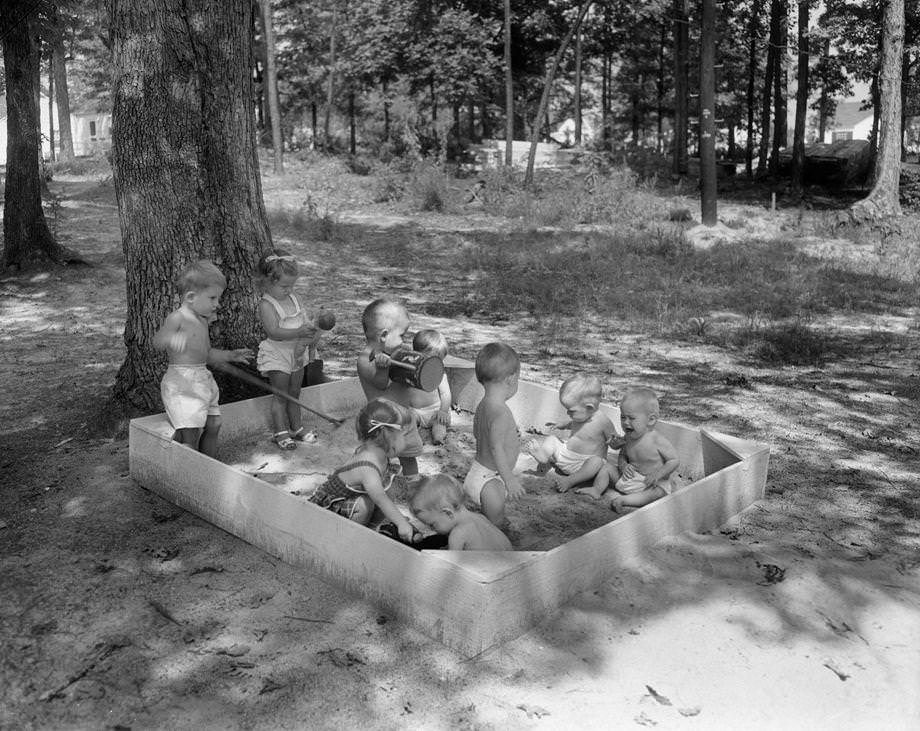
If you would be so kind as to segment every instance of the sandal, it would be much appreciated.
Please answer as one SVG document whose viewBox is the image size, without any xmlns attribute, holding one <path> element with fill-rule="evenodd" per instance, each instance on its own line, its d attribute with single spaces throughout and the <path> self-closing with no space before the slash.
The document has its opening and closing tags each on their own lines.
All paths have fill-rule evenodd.
<svg viewBox="0 0 920 731">
<path fill-rule="evenodd" d="M 284 450 L 291 450 L 296 449 L 297 445 L 295 441 L 291 437 L 288 431 L 281 431 L 273 435 L 272 440 L 278 447 Z"/>
<path fill-rule="evenodd" d="M 298 430 L 290 433 L 291 438 L 299 442 L 310 443 L 316 442 L 318 437 L 314 431 L 305 431 L 305 427 L 301 426 Z"/>
</svg>

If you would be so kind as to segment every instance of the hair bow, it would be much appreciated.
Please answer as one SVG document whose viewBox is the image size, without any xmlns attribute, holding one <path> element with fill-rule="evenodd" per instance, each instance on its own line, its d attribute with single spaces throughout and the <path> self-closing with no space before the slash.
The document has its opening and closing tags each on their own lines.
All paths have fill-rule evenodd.
<svg viewBox="0 0 920 731">
<path fill-rule="evenodd" d="M 401 430 L 403 425 L 397 424 L 377 421 L 377 420 L 372 419 L 369 421 L 370 427 L 366 433 L 370 434 L 376 430 L 382 428 L 387 427 L 396 429 Z"/>
</svg>

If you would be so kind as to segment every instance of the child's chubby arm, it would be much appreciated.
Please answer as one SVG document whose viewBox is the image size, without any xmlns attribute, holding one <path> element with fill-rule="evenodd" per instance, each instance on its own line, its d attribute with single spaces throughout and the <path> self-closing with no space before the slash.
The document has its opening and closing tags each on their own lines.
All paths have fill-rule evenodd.
<svg viewBox="0 0 920 731">
<path fill-rule="evenodd" d="M 368 467 L 362 467 L 360 481 L 368 495 L 374 503 L 397 528 L 400 538 L 407 543 L 412 543 L 414 529 L 406 517 L 396 506 L 384 490 L 379 474 L 375 471 Z"/>
<path fill-rule="evenodd" d="M 469 542 L 469 538 L 470 530 L 469 526 L 458 524 L 451 531 L 448 536 L 447 550 L 465 550 Z"/>
<path fill-rule="evenodd" d="M 291 340 L 304 340 L 311 343 L 317 339 L 317 329 L 312 321 L 297 328 L 289 328 L 281 327 L 278 313 L 272 304 L 266 301 L 259 301 L 259 313 L 263 328 L 269 339 L 282 341 Z"/>
<path fill-rule="evenodd" d="M 440 401 L 440 408 L 437 419 L 439 423 L 445 426 L 450 426 L 450 414 L 452 403 L 452 394 L 447 376 L 445 373 L 438 388 L 438 394 Z"/>
<path fill-rule="evenodd" d="M 388 387 L 390 382 L 388 366 L 389 362 L 389 357 L 383 354 L 386 358 L 386 364 L 378 366 L 376 357 L 372 358 L 373 353 L 365 349 L 359 355 L 357 361 L 357 373 L 368 398 L 384 393 Z"/>
<path fill-rule="evenodd" d="M 676 448 L 671 444 L 669 440 L 655 432 L 655 448 L 662 462 L 661 466 L 646 476 L 646 486 L 651 487 L 656 485 L 661 481 L 665 480 L 679 467 L 680 461 Z"/>
<path fill-rule="evenodd" d="M 189 331 L 184 327 L 185 319 L 178 310 L 169 315 L 153 337 L 153 347 L 159 350 L 166 350 L 170 357 L 183 353 L 189 344 Z"/>
<path fill-rule="evenodd" d="M 523 496 L 525 490 L 518 477 L 513 471 L 516 461 L 516 455 L 511 453 L 508 443 L 513 440 L 518 440 L 516 424 L 510 411 L 506 407 L 495 411 L 488 435 L 489 443 L 496 469 L 504 482 L 509 498 L 513 500 Z"/>
</svg>

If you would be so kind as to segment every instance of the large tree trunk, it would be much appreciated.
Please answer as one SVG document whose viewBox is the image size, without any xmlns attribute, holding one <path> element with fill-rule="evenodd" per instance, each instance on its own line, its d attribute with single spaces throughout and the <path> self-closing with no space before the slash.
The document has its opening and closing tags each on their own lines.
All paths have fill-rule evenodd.
<svg viewBox="0 0 920 731">
<path fill-rule="evenodd" d="M 798 0 L 798 56 L 797 73 L 798 79 L 791 174 L 792 189 L 795 194 L 801 195 L 804 187 L 805 143 L 805 131 L 808 100 L 809 64 L 809 34 L 808 30 L 809 18 L 809 0 Z"/>
<path fill-rule="evenodd" d="M 688 174 L 688 98 L 689 87 L 688 78 L 689 29 L 689 18 L 687 8 L 687 0 L 674 0 L 674 59 L 675 63 L 674 76 L 675 105 L 674 128 L 673 173 L 675 177 L 683 177 Z"/>
<path fill-rule="evenodd" d="M 778 38 L 775 59 L 774 86 L 774 111 L 773 142 L 769 167 L 771 175 L 777 175 L 779 171 L 779 161 L 780 151 L 786 148 L 788 131 L 787 114 L 787 86 L 788 0 L 779 0 L 777 4 L 779 9 L 778 26 Z"/>
<path fill-rule="evenodd" d="M 582 75 L 582 34 L 580 30 L 576 33 L 575 54 L 574 104 L 574 144 L 580 146 L 582 142 L 582 104 L 581 97 Z"/>
<path fill-rule="evenodd" d="M 281 128 L 280 108 L 278 95 L 272 15 L 271 0 L 262 0 L 262 21 L 265 47 L 266 67 L 266 77 L 264 87 L 267 93 L 268 103 L 270 113 L 273 156 L 273 171 L 276 176 L 284 173 L 283 158 L 283 144 Z"/>
<path fill-rule="evenodd" d="M 766 171 L 767 167 L 771 136 L 771 114 L 773 94 L 773 82 L 776 66 L 777 46 L 779 42 L 779 4 L 784 0 L 772 0 L 770 12 L 770 26 L 764 84 L 762 98 L 761 127 L 761 137 L 759 146 L 757 172 L 762 173 Z"/>
<path fill-rule="evenodd" d="M 116 378 L 115 396 L 145 410 L 160 408 L 159 383 L 166 361 L 152 346 L 153 334 L 179 302 L 173 286 L 177 273 L 191 260 L 210 259 L 222 270 L 228 283 L 211 337 L 215 348 L 255 347 L 262 336 L 257 321 L 253 271 L 258 257 L 272 248 L 263 203 L 256 148 L 252 98 L 250 30 L 253 10 L 251 0 L 165 0 L 154 5 L 145 0 L 112 0 L 110 22 L 113 40 L 113 175 L 120 216 L 127 281 L 128 311 L 124 337 L 128 354 Z"/>
<path fill-rule="evenodd" d="M 55 105 L 54 100 L 54 63 L 53 54 L 49 54 L 48 63 L 48 116 L 49 122 L 48 127 L 49 149 L 49 160 L 54 163 L 56 159 L 55 148 L 55 132 L 54 109 Z"/>
<path fill-rule="evenodd" d="M 751 16 L 748 28 L 748 79 L 746 100 L 747 110 L 747 134 L 745 156 L 745 165 L 747 178 L 752 179 L 753 173 L 754 135 L 755 113 L 755 87 L 758 64 L 757 46 L 760 30 L 760 18 L 763 6 L 763 0 L 755 0 L 751 6 Z"/>
<path fill-rule="evenodd" d="M 707 226 L 714 226 L 718 223 L 717 210 L 717 175 L 715 149 L 715 0 L 702 0 L 701 7 L 700 70 L 700 114 L 699 131 L 700 141 L 701 209 L 701 222 Z"/>
<path fill-rule="evenodd" d="M 40 72 L 40 59 L 35 42 L 33 24 L 27 18 L 33 4 L 25 0 L 0 5 L 0 28 L 5 78 L 7 114 L 7 164 L 4 196 L 2 268 L 20 269 L 28 265 L 76 260 L 68 251 L 56 243 L 46 222 L 41 201 L 39 111 L 35 96 L 35 85 Z"/>
<path fill-rule="evenodd" d="M 327 150 L 331 149 L 330 135 L 331 115 L 334 101 L 336 57 L 336 40 L 338 21 L 338 7 L 337 2 L 333 7 L 332 26 L 330 34 L 326 105 L 324 117 L 322 147 Z"/>
<path fill-rule="evenodd" d="M 60 146 L 59 160 L 69 162 L 75 158 L 72 132 L 70 104 L 65 55 L 62 40 L 54 45 L 53 52 L 54 83 L 57 108 Z"/>
<path fill-rule="evenodd" d="M 851 207 L 851 213 L 857 220 L 874 220 L 901 214 L 899 199 L 900 158 L 901 79 L 905 21 L 904 0 L 887 0 L 883 5 L 882 48 L 879 77 L 879 140 L 874 169 L 874 187 L 868 196 Z"/>
<path fill-rule="evenodd" d="M 510 168 L 513 161 L 512 143 L 514 134 L 514 116 L 513 77 L 511 61 L 511 13 L 510 0 L 504 0 L 503 6 L 504 20 L 504 70 L 505 92 L 505 138 L 504 165 Z"/>
</svg>

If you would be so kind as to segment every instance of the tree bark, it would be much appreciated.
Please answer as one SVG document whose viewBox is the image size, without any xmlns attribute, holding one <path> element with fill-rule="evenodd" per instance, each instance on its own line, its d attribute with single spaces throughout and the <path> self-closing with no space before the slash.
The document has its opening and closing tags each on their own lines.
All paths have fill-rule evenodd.
<svg viewBox="0 0 920 731">
<path fill-rule="evenodd" d="M 330 34 L 329 49 L 329 56 L 327 86 L 327 96 L 323 128 L 323 149 L 330 149 L 330 133 L 331 115 L 334 99 L 334 83 L 336 60 L 336 40 L 338 20 L 338 6 L 336 1 L 333 8 L 332 25 Z"/>
<path fill-rule="evenodd" d="M 178 303 L 173 284 L 177 274 L 190 260 L 210 259 L 222 270 L 228 282 L 211 336 L 215 348 L 255 347 L 261 337 L 252 272 L 258 257 L 272 248 L 265 215 L 257 157 L 252 96 L 250 31 L 253 11 L 251 0 L 165 0 L 154 5 L 145 0 L 113 0 L 109 10 L 113 43 L 113 175 L 120 216 L 125 261 L 128 311 L 124 336 L 127 353 L 116 379 L 115 397 L 145 410 L 160 409 L 159 383 L 165 364 L 164 355 L 152 348 L 153 335 Z M 226 400 L 225 382 L 219 379 Z"/>
<path fill-rule="evenodd" d="M 778 52 L 779 34 L 778 21 L 780 0 L 772 0 L 770 12 L 770 27 L 764 84 L 762 98 L 761 127 L 761 137 L 759 146 L 757 172 L 762 173 L 767 170 L 768 157 L 770 149 L 771 131 L 771 114 L 773 94 L 773 80 L 776 68 L 776 56 Z"/>
<path fill-rule="evenodd" d="M 7 167 L 4 195 L 2 268 L 18 269 L 55 262 L 80 261 L 77 257 L 56 242 L 45 219 L 41 201 L 42 186 L 40 164 L 41 150 L 38 107 L 35 96 L 35 85 L 40 73 L 40 58 L 35 44 L 34 29 L 28 17 L 32 4 L 25 0 L 0 5 L 0 32 L 2 36 L 7 112 Z"/>
<path fill-rule="evenodd" d="M 746 175 L 749 180 L 753 178 L 754 131 L 755 115 L 755 87 L 758 64 L 757 47 L 757 42 L 760 30 L 760 18 L 763 6 L 763 0 L 755 0 L 751 7 L 751 16 L 748 31 L 748 79 L 746 100 L 747 110 L 747 134 L 745 154 L 745 163 Z"/>
<path fill-rule="evenodd" d="M 791 181 L 793 193 L 800 196 L 804 188 L 805 144 L 805 131 L 808 100 L 809 76 L 809 0 L 798 0 L 798 56 L 797 73 L 798 79 L 791 174 Z"/>
<path fill-rule="evenodd" d="M 882 50 L 880 62 L 879 85 L 879 142 L 874 168 L 874 186 L 868 196 L 851 207 L 851 215 L 858 220 L 876 220 L 901 214 L 899 198 L 900 160 L 901 80 L 905 22 L 905 11 L 904 0 L 886 0 L 883 5 Z"/>
<path fill-rule="evenodd" d="M 576 33 L 575 52 L 574 104 L 574 144 L 580 146 L 582 142 L 582 110 L 581 97 L 582 75 L 582 34 L 580 30 Z"/>
<path fill-rule="evenodd" d="M 59 41 L 53 48 L 55 92 L 57 106 L 59 135 L 60 144 L 59 149 L 59 160 L 66 162 L 73 161 L 75 156 L 72 131 L 69 92 L 66 64 L 63 42 Z"/>
<path fill-rule="evenodd" d="M 537 144 L 539 139 L 540 121 L 547 113 L 549 98 L 553 81 L 561 59 L 571 42 L 574 35 L 580 28 L 593 0 L 583 0 L 579 9 L 576 19 L 564 38 L 553 59 L 547 72 L 540 101 L 532 129 L 527 163 L 524 180 L 524 186 L 528 187 L 532 183 Z"/>
<path fill-rule="evenodd" d="M 514 112 L 513 79 L 511 56 L 511 9 L 510 0 L 504 0 L 503 6 L 504 18 L 504 71 L 505 93 L 505 139 L 504 162 L 505 166 L 510 167 L 513 161 L 512 145 L 514 134 Z"/>
<path fill-rule="evenodd" d="M 262 12 L 262 21 L 265 47 L 266 69 L 266 80 L 265 87 L 267 94 L 270 114 L 273 156 L 273 171 L 276 176 L 284 174 L 283 155 L 283 143 L 281 129 L 280 107 L 278 97 L 277 78 L 275 58 L 275 48 L 272 17 L 271 0 L 262 0 L 261 6 Z"/>
<path fill-rule="evenodd" d="M 688 171 L 688 94 L 689 90 L 688 75 L 689 29 L 689 18 L 687 8 L 687 0 L 674 0 L 674 56 L 675 62 L 674 79 L 675 101 L 674 129 L 673 174 L 678 178 L 686 176 Z"/>
<path fill-rule="evenodd" d="M 48 136 L 49 140 L 49 160 L 54 163 L 56 159 L 55 148 L 55 141 L 54 110 L 55 106 L 54 97 L 54 81 L 55 77 L 54 72 L 54 60 L 53 53 L 49 53 L 48 62 L 48 102 L 49 132 Z"/>
<path fill-rule="evenodd" d="M 717 210 L 717 177 L 715 150 L 715 74 L 714 70 L 715 56 L 715 0 L 702 0 L 701 7 L 700 72 L 700 160 L 701 182 L 701 222 L 707 226 L 714 226 L 718 223 Z"/>
<path fill-rule="evenodd" d="M 780 151 L 786 148 L 788 131 L 787 114 L 787 82 L 788 24 L 788 0 L 778 0 L 777 35 L 777 46 L 774 58 L 775 67 L 774 74 L 774 110 L 773 141 L 772 150 L 769 162 L 769 167 L 771 175 L 777 175 L 779 171 L 779 159 Z"/>
</svg>

